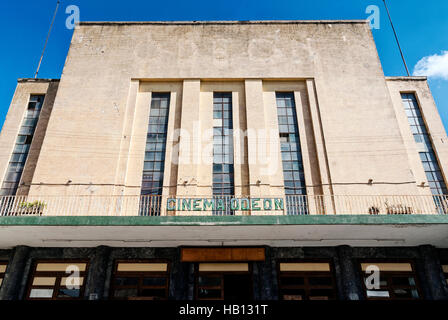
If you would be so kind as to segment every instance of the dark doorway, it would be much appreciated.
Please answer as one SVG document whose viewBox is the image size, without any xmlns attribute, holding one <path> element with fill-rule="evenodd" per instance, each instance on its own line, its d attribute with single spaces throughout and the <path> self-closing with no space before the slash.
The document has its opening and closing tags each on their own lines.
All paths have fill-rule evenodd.
<svg viewBox="0 0 448 320">
<path fill-rule="evenodd" d="M 249 274 L 224 274 L 224 300 L 229 301 L 253 300 L 252 289 L 252 280 Z"/>
<path fill-rule="evenodd" d="M 251 269 L 248 264 L 242 263 L 242 266 L 239 266 L 239 270 L 231 271 L 232 265 L 230 268 L 224 264 L 219 264 L 215 267 L 208 266 L 208 271 L 199 271 L 199 264 L 196 265 L 195 298 L 198 300 L 221 300 L 236 301 L 253 300 L 253 282 Z M 219 268 L 228 269 L 220 272 Z"/>
</svg>

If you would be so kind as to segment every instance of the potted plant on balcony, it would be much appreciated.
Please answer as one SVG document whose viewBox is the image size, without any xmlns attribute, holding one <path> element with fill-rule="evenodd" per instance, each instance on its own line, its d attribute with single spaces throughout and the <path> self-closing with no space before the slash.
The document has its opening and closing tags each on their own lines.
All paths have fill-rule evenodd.
<svg viewBox="0 0 448 320">
<path fill-rule="evenodd" d="M 387 214 L 412 214 L 413 212 L 413 208 L 411 207 L 405 206 L 401 204 L 394 205 L 390 205 L 386 202 L 385 204 L 387 209 Z"/>
<path fill-rule="evenodd" d="M 19 210 L 18 214 L 23 215 L 42 215 L 43 211 L 47 204 L 41 201 L 35 201 L 33 202 L 21 202 L 19 205 L 20 210 Z"/>
<path fill-rule="evenodd" d="M 372 215 L 378 215 L 380 211 L 380 209 L 378 207 L 374 206 L 373 206 L 369 208 L 369 214 Z"/>
</svg>

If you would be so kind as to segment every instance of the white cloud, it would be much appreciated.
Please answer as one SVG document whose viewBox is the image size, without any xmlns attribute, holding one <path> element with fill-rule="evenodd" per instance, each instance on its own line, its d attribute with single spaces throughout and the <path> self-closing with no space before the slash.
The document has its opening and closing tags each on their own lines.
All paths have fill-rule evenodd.
<svg viewBox="0 0 448 320">
<path fill-rule="evenodd" d="M 413 74 L 416 76 L 425 76 L 435 78 L 440 78 L 448 81 L 448 51 L 443 51 L 440 55 L 437 54 L 429 56 L 424 57 L 415 65 Z"/>
</svg>

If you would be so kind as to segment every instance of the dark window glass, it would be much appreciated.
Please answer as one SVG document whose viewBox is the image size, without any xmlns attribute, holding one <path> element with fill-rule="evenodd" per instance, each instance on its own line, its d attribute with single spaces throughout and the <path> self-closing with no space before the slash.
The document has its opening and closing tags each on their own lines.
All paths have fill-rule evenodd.
<svg viewBox="0 0 448 320">
<path fill-rule="evenodd" d="M 196 275 L 196 298 L 199 300 L 216 300 L 239 301 L 252 300 L 252 287 L 253 283 L 251 275 L 248 273 L 234 272 L 215 272 L 210 274 L 206 273 L 200 273 Z"/>
<path fill-rule="evenodd" d="M 221 289 L 209 289 L 199 288 L 198 291 L 198 298 L 201 299 L 221 299 L 222 295 L 222 293 Z"/>
<path fill-rule="evenodd" d="M 328 271 L 279 271 L 279 283 L 280 299 L 287 300 L 331 300 L 336 299 L 336 288 L 334 278 L 332 272 Z"/>
<path fill-rule="evenodd" d="M 136 288 L 118 288 L 114 290 L 114 292 L 113 297 L 117 299 L 123 299 L 131 297 L 137 297 L 138 295 L 138 289 Z"/>
<path fill-rule="evenodd" d="M 140 206 L 140 215 L 160 215 L 161 205 L 161 199 L 157 196 L 162 195 L 163 189 L 164 168 L 166 144 L 170 98 L 170 93 L 152 93 L 152 97 L 149 120 L 146 148 L 145 153 L 141 195 L 143 195 Z"/>
<path fill-rule="evenodd" d="M 222 282 L 222 278 L 221 277 L 205 276 L 204 275 L 198 277 L 198 285 L 201 286 L 213 287 L 217 286 L 221 286 Z"/>
<path fill-rule="evenodd" d="M 0 191 L 0 196 L 15 195 L 17 191 L 28 154 L 43 103 L 44 101 L 45 95 L 31 95 L 26 114 L 21 126 L 9 164 L 2 187 Z"/>
<path fill-rule="evenodd" d="M 314 285 L 318 286 L 320 285 L 327 286 L 331 286 L 332 284 L 332 279 L 333 278 L 324 276 L 325 277 L 310 277 L 309 279 L 309 283 L 310 285 Z"/>
<path fill-rule="evenodd" d="M 58 294 L 58 298 L 79 298 L 80 296 L 80 290 L 78 289 L 60 289 Z"/>
<path fill-rule="evenodd" d="M 114 272 L 111 290 L 111 295 L 114 299 L 143 300 L 159 300 L 168 298 L 168 288 L 169 284 L 168 277 L 169 277 L 168 266 L 166 271 L 141 271 L 143 266 L 150 263 L 143 262 L 125 263 L 132 265 L 126 269 L 128 271 L 118 271 L 119 261 L 116 264 L 116 271 Z"/>
<path fill-rule="evenodd" d="M 144 297 L 150 297 L 159 298 L 161 299 L 166 297 L 166 290 L 164 289 L 156 289 L 146 288 L 142 288 L 141 292 L 141 296 Z"/>
<path fill-rule="evenodd" d="M 137 278 L 116 278 L 115 281 L 115 283 L 117 286 L 138 285 L 139 279 Z"/>
<path fill-rule="evenodd" d="M 144 281 L 142 282 L 144 286 L 166 286 L 167 279 L 162 277 L 152 277 L 150 278 L 145 278 L 141 281 Z"/>
<path fill-rule="evenodd" d="M 305 284 L 305 279 L 304 277 L 296 276 L 287 276 L 286 274 L 282 274 L 284 275 L 281 278 L 281 285 L 284 286 L 294 286 L 298 285 L 301 286 Z"/>
</svg>

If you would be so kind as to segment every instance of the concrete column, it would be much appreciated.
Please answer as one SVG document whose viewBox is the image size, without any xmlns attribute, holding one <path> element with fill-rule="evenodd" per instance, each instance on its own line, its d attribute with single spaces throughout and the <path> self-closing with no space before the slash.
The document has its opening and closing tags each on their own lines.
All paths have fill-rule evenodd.
<svg viewBox="0 0 448 320">
<path fill-rule="evenodd" d="M 139 89 L 137 82 L 132 82 L 127 104 L 128 111 L 124 125 L 122 134 L 127 133 L 127 137 L 120 147 L 124 148 L 120 153 L 120 159 L 117 171 L 124 167 L 126 171 L 124 176 L 120 177 L 122 173 L 116 173 L 119 179 L 124 179 L 126 187 L 124 190 L 124 195 L 128 195 L 139 196 L 141 191 L 142 175 L 144 164 L 144 159 L 148 129 L 148 124 L 150 112 L 150 107 L 153 93 L 149 90 L 143 90 L 140 92 L 136 92 L 135 104 L 133 108 L 131 106 L 134 101 L 132 92 Z M 136 211 L 128 210 L 134 216 L 138 209 Z M 136 208 L 138 208 L 138 201 L 135 202 Z M 129 147 L 126 141 L 129 137 Z"/>
<path fill-rule="evenodd" d="M 348 246 L 337 246 L 337 252 L 339 263 L 339 268 L 337 268 L 338 272 L 337 276 L 340 280 L 341 289 L 343 297 L 340 297 L 344 300 L 362 300 L 363 298 L 362 280 L 359 276 L 357 271 L 356 266 L 353 260 L 352 248 Z"/>
<path fill-rule="evenodd" d="M 315 147 L 317 156 L 317 160 L 320 173 L 320 178 L 322 186 L 322 192 L 324 196 L 323 201 L 324 199 L 323 206 L 324 204 L 326 214 L 336 213 L 332 197 L 333 194 L 332 181 L 328 161 L 327 153 L 324 134 L 322 128 L 319 105 L 317 99 L 317 95 L 314 80 L 308 79 L 306 82 L 306 86 L 308 94 L 310 114 L 315 140 Z"/>
<path fill-rule="evenodd" d="M 263 81 L 259 79 L 249 79 L 245 81 L 245 90 L 248 139 L 248 152 L 250 196 L 254 198 L 259 197 L 265 197 L 266 195 L 279 196 L 284 196 L 282 164 L 281 157 L 276 110 L 275 95 L 268 95 L 265 97 L 263 90 Z"/>
<path fill-rule="evenodd" d="M 200 142 L 201 138 L 199 135 L 201 132 L 200 124 L 198 120 L 200 117 L 200 80 L 184 80 L 182 94 L 181 127 L 182 131 L 180 139 L 179 161 L 178 172 L 178 196 L 194 195 L 198 194 L 197 190 L 199 182 L 197 181 L 198 177 L 199 164 L 201 163 L 201 155 Z"/>
<path fill-rule="evenodd" d="M 272 260 L 272 253 L 270 248 L 266 246 L 266 260 L 262 262 L 253 262 L 253 275 L 254 283 L 253 287 L 254 291 L 254 300 L 278 300 L 278 291 L 277 274 L 275 264 Z"/>
<path fill-rule="evenodd" d="M 425 279 L 424 278 L 425 285 L 431 295 L 433 300 L 448 300 L 448 287 L 445 280 L 440 262 L 435 247 L 430 245 L 423 245 L 419 247 L 419 253 L 422 261 L 421 266 L 423 267 Z"/>
<path fill-rule="evenodd" d="M 186 263 L 187 273 L 187 286 L 188 290 L 187 291 L 187 295 L 186 300 L 195 300 L 195 264 L 193 263 Z"/>
<path fill-rule="evenodd" d="M 96 248 L 95 249 L 95 253 L 93 258 L 91 259 L 86 282 L 85 295 L 86 299 L 95 300 L 100 300 L 104 299 L 105 293 L 105 287 L 108 263 L 109 263 L 110 248 L 105 246 L 101 246 Z"/>
<path fill-rule="evenodd" d="M 177 300 L 193 300 L 192 293 L 193 295 L 193 291 L 190 292 L 190 289 L 194 288 L 194 270 L 190 267 L 194 265 L 190 263 L 182 263 L 180 260 L 180 249 L 178 249 L 177 254 L 171 257 L 170 270 L 169 297 L 170 299 Z"/>
<path fill-rule="evenodd" d="M 126 174 L 128 170 L 128 166 L 130 158 L 131 139 L 132 135 L 136 109 L 138 91 L 139 89 L 139 80 L 131 80 L 130 85 L 126 106 L 124 109 L 124 113 L 122 134 L 121 138 L 119 156 L 115 178 L 114 195 L 124 195 L 126 191 L 125 189 L 126 181 Z"/>
<path fill-rule="evenodd" d="M 25 246 L 17 246 L 14 250 L 12 257 L 8 264 L 1 288 L 0 289 L 0 300 L 19 300 L 23 297 L 19 297 L 20 293 L 21 285 L 25 277 L 24 272 L 29 256 L 30 252 L 30 248 Z"/>
</svg>

